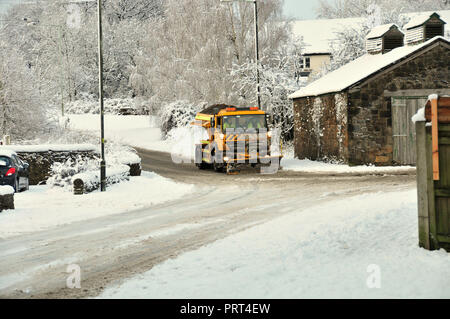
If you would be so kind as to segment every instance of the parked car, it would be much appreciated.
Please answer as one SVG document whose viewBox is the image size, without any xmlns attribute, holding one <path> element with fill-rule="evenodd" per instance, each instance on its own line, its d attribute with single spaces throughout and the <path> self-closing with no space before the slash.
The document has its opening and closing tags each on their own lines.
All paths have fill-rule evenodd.
<svg viewBox="0 0 450 319">
<path fill-rule="evenodd" d="M 0 185 L 9 185 L 13 187 L 16 193 L 18 192 L 29 189 L 29 164 L 21 160 L 18 156 L 14 151 L 6 150 L 0 150 Z"/>
</svg>

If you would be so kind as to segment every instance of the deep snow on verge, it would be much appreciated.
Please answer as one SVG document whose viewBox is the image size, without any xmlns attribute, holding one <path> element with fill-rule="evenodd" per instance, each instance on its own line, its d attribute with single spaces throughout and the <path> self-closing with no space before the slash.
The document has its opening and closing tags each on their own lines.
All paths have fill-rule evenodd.
<svg viewBox="0 0 450 319">
<path fill-rule="evenodd" d="M 364 165 L 356 166 L 351 166 L 343 164 L 336 164 L 328 163 L 317 161 L 313 161 L 306 159 L 302 160 L 291 158 L 283 158 L 281 161 L 281 166 L 284 170 L 301 172 L 332 173 L 378 173 L 401 172 L 414 172 L 416 167 L 406 166 L 368 166 Z"/>
<path fill-rule="evenodd" d="M 321 204 L 314 208 L 290 214 L 223 239 L 160 264 L 144 274 L 135 277 L 120 285 L 107 288 L 99 298 L 322 298 L 413 298 L 420 297 L 450 298 L 450 255 L 442 250 L 431 252 L 418 247 L 416 190 L 391 193 L 366 194 L 336 201 L 326 201 L 326 194 Z M 380 272 L 380 288 L 368 288 L 368 283 L 378 268 Z"/>
<path fill-rule="evenodd" d="M 47 186 L 30 186 L 30 190 L 22 193 L 15 194 L 15 210 L 7 210 L 0 213 L 0 238 L 5 238 L 27 232 L 37 231 L 52 227 L 77 221 L 85 220 L 107 215 L 117 214 L 180 198 L 194 190 L 194 186 L 175 182 L 154 173 L 142 172 L 142 176 L 136 177 L 130 177 L 130 181 L 112 185 L 103 193 L 98 191 L 83 195 L 76 195 L 61 188 L 51 188 Z"/>
</svg>

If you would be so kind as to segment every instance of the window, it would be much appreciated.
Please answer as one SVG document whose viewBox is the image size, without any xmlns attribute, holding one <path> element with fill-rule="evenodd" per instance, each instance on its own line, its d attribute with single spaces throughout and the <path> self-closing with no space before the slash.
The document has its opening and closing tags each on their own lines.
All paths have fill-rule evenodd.
<svg viewBox="0 0 450 319">
<path fill-rule="evenodd" d="M 263 129 L 261 128 L 267 129 L 267 127 L 265 115 L 238 115 L 234 116 L 223 116 L 223 131 L 226 131 L 226 129 L 235 129 L 239 128 L 246 129 Z"/>
<path fill-rule="evenodd" d="M 302 69 L 306 68 L 309 69 L 310 67 L 310 57 L 302 57 L 300 60 L 300 68 Z"/>
<path fill-rule="evenodd" d="M 11 166 L 10 165 L 10 159 L 8 157 L 4 156 L 0 156 L 0 166 L 5 167 Z"/>
</svg>

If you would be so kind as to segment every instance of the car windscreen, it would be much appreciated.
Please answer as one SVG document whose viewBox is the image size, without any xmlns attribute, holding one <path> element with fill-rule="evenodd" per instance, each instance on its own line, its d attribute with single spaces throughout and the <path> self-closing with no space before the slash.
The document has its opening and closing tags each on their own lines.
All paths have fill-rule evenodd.
<svg viewBox="0 0 450 319">
<path fill-rule="evenodd" d="M 10 160 L 9 158 L 4 156 L 0 156 L 0 167 L 6 167 L 10 166 Z"/>
<path fill-rule="evenodd" d="M 223 130 L 230 129 L 235 129 L 239 128 L 244 129 L 267 129 L 266 120 L 265 115 L 261 114 L 256 115 L 243 115 L 223 116 L 223 121 L 222 128 Z"/>
</svg>

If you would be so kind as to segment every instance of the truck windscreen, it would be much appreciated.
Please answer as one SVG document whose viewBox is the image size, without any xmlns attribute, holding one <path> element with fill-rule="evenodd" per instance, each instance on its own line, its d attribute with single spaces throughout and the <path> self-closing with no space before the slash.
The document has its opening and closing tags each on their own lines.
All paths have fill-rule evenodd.
<svg viewBox="0 0 450 319">
<path fill-rule="evenodd" d="M 246 129 L 263 129 L 261 128 L 267 129 L 266 120 L 265 115 L 261 114 L 257 115 L 243 115 L 223 116 L 222 127 L 223 130 L 230 129 L 235 129 L 239 128 Z"/>
</svg>

